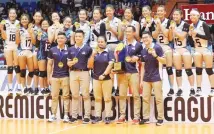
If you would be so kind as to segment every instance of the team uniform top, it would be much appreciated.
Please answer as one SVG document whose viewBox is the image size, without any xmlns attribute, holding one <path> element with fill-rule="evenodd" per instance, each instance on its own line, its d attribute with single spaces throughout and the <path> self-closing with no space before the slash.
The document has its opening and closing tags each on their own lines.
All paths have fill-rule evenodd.
<svg viewBox="0 0 214 134">
<path fill-rule="evenodd" d="M 145 32 L 143 31 L 148 31 L 152 32 L 152 28 L 154 27 L 155 23 L 153 18 L 151 18 L 151 23 L 152 21 L 151 27 L 144 27 L 144 23 L 146 22 L 146 18 L 142 18 L 140 24 L 141 29 L 140 27 L 141 31 L 140 33 Z"/>
<path fill-rule="evenodd" d="M 16 20 L 15 21 L 13 24 L 10 20 L 6 19 L 8 20 L 3 20 L 2 19 L 1 24 L 4 25 L 4 30 L 6 31 L 6 35 L 7 37 L 5 41 L 5 45 L 17 46 L 15 40 L 16 42 L 16 31 L 20 26 L 19 22 L 20 21 Z"/>
<path fill-rule="evenodd" d="M 197 33 L 195 37 L 193 37 L 194 44 L 195 48 L 201 48 L 199 47 L 207 48 L 209 45 L 209 40 L 211 40 L 211 37 L 208 25 L 204 22 L 200 20 L 199 20 L 197 24 L 193 26 L 196 28 L 194 29 Z"/>
<path fill-rule="evenodd" d="M 115 35 L 110 31 L 106 30 L 106 36 L 108 45 L 109 43 L 113 43 L 118 42 L 118 37 Z M 121 20 L 115 17 L 113 17 L 113 18 L 110 22 L 109 20 L 110 26 L 111 28 L 115 30 L 117 30 L 119 25 L 121 22 Z M 106 23 L 108 19 L 109 18 L 105 18 L 104 20 L 103 18 L 103 21 L 106 25 Z"/>
<path fill-rule="evenodd" d="M 39 50 L 37 56 L 38 60 L 46 60 L 47 58 L 48 51 L 50 50 L 50 44 L 48 40 L 48 33 L 45 31 L 41 31 L 41 40 L 39 42 Z"/>
<path fill-rule="evenodd" d="M 173 34 L 174 44 L 175 49 L 178 48 L 183 48 L 187 46 L 187 37 L 182 40 L 180 40 L 177 36 L 176 38 Z M 189 24 L 185 23 L 187 22 L 181 21 L 181 23 L 177 25 L 176 25 L 175 29 L 177 33 L 187 32 L 188 34 L 189 30 Z"/>
<path fill-rule="evenodd" d="M 27 31 L 28 30 L 23 27 L 21 27 L 20 30 L 20 41 L 21 39 L 20 44 L 22 50 L 32 50 L 33 46 L 29 32 Z"/>
<path fill-rule="evenodd" d="M 104 37 L 105 33 L 105 24 L 100 20 L 99 22 L 95 23 L 95 25 L 93 29 L 91 25 L 91 29 L 90 41 L 90 45 L 93 49 L 94 48 L 97 46 L 97 38 L 101 35 L 103 35 Z"/>
<path fill-rule="evenodd" d="M 36 25 L 33 26 L 33 30 L 34 32 L 36 38 L 38 34 L 38 33 L 42 32 L 41 27 L 39 27 Z M 35 47 L 38 48 L 40 44 L 38 43 L 40 42 L 36 42 Z"/>
<path fill-rule="evenodd" d="M 133 20 L 131 22 L 130 21 L 128 25 L 130 25 L 136 28 L 138 23 L 137 21 Z M 123 42 L 124 41 L 126 40 L 126 35 L 124 34 Z M 126 27 L 127 27 L 127 26 L 126 25 Z"/>
<path fill-rule="evenodd" d="M 89 23 L 87 20 L 85 23 L 78 23 L 80 24 L 79 28 L 76 28 L 76 26 L 74 31 L 78 30 L 82 30 L 84 33 L 84 39 L 83 44 L 85 45 L 89 43 L 90 36 L 91 32 L 90 28 Z"/>
<path fill-rule="evenodd" d="M 168 37 L 164 36 L 165 35 L 161 32 L 158 34 L 157 41 L 160 45 L 168 45 L 169 44 L 169 40 Z M 169 29 L 170 24 L 170 20 L 166 18 L 162 21 L 161 26 L 162 26 L 167 29 Z"/>
<path fill-rule="evenodd" d="M 159 69 L 159 63 L 157 59 L 150 54 L 148 53 L 148 49 L 144 47 L 141 52 L 141 61 L 146 63 L 145 64 L 144 69 L 145 69 L 143 81 L 148 82 L 153 82 L 160 81 L 161 79 Z M 162 49 L 160 45 L 156 44 L 153 43 L 151 48 L 153 48 L 156 52 L 156 54 L 160 57 L 164 56 L 162 55 L 164 54 Z"/>
</svg>

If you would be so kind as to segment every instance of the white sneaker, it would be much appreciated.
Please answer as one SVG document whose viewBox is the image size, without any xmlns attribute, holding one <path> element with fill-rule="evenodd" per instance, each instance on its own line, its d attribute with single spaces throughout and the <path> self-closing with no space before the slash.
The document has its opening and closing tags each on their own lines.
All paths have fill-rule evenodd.
<svg viewBox="0 0 214 134">
<path fill-rule="evenodd" d="M 211 89 L 209 96 L 212 97 L 214 97 L 214 89 Z"/>
<path fill-rule="evenodd" d="M 195 96 L 197 97 L 202 96 L 202 90 L 201 89 L 197 89 L 196 92 Z"/>
<path fill-rule="evenodd" d="M 63 121 L 64 123 L 68 123 L 69 121 L 69 117 L 66 115 L 65 114 Z"/>
<path fill-rule="evenodd" d="M 23 93 L 21 89 L 17 89 L 16 93 L 17 97 L 18 95 L 22 95 Z"/>
<path fill-rule="evenodd" d="M 56 121 L 57 118 L 53 115 L 51 115 L 51 116 L 48 120 L 48 122 L 52 122 Z"/>
</svg>

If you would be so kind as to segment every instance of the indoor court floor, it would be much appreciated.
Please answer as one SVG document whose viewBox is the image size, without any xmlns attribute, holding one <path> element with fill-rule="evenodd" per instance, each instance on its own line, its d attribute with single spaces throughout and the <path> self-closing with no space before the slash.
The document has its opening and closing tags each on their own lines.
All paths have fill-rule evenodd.
<svg viewBox="0 0 214 134">
<path fill-rule="evenodd" d="M 170 123 L 166 123 L 162 126 L 157 127 L 155 124 L 141 125 L 132 125 L 130 121 L 130 123 L 120 124 L 110 123 L 112 124 L 107 125 L 103 123 L 97 124 L 89 124 L 87 125 L 81 124 L 80 120 L 78 123 L 74 124 L 69 124 L 63 123 L 59 121 L 53 123 L 49 123 L 45 120 L 41 120 L 11 119 L 0 119 L 0 134 L 214 134 L 214 124 L 186 124 Z"/>
</svg>

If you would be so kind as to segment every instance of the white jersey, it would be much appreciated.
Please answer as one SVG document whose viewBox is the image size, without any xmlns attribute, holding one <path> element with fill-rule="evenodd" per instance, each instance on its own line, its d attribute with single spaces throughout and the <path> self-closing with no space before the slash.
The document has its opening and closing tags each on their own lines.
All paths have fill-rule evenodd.
<svg viewBox="0 0 214 134">
<path fill-rule="evenodd" d="M 174 43 L 174 47 L 177 48 L 182 48 L 186 47 L 187 43 L 187 37 L 182 40 L 181 40 L 173 35 Z M 175 26 L 175 29 L 177 33 L 181 33 L 185 30 L 187 33 L 188 31 L 187 32 L 188 28 L 189 27 L 185 27 L 185 23 L 187 22 L 181 21 L 180 25 L 179 26 Z M 186 26 L 188 26 L 187 24 Z"/>
<path fill-rule="evenodd" d="M 115 35 L 110 31 L 106 30 L 106 38 L 108 43 L 113 42 L 117 42 L 118 41 L 118 37 Z M 114 16 L 113 20 L 109 21 L 111 28 L 115 30 L 118 30 L 118 27 L 121 22 L 121 20 L 115 17 Z M 107 18 L 106 18 L 102 20 L 104 21 L 102 22 L 107 23 L 105 22 L 109 19 Z"/>
<path fill-rule="evenodd" d="M 18 20 L 14 20 L 16 21 L 13 23 L 9 20 L 4 20 L 0 23 L 4 25 L 6 30 L 5 29 L 6 34 L 6 38 L 7 37 L 5 41 L 5 45 L 9 45 L 13 46 L 16 45 L 17 47 L 16 42 L 16 32 L 18 28 L 19 30 L 20 25 Z"/>
<path fill-rule="evenodd" d="M 133 20 L 130 22 L 129 23 L 127 26 L 130 25 L 136 28 L 137 31 L 137 26 L 139 23 L 137 21 Z M 123 42 L 124 41 L 126 41 L 126 35 L 124 34 Z"/>
<path fill-rule="evenodd" d="M 195 47 L 197 48 L 200 47 L 204 47 L 204 48 L 208 47 L 208 40 L 202 39 L 197 37 L 193 37 Z M 204 28 L 203 29 L 203 24 L 204 22 L 200 20 L 199 21 L 197 25 L 194 30 L 197 31 L 195 32 L 201 35 L 205 35 Z"/>
<path fill-rule="evenodd" d="M 161 31 L 158 35 L 157 42 L 161 45 L 168 45 L 169 44 L 169 40 L 168 37 L 164 36 L 164 35 Z M 168 22 L 169 21 L 166 17 L 163 22 L 162 21 L 161 26 L 164 26 L 162 27 L 167 28 Z"/>
<path fill-rule="evenodd" d="M 97 39 L 98 37 L 94 34 L 93 30 L 94 30 L 98 33 L 100 34 L 100 25 L 103 23 L 101 19 L 99 22 L 95 24 L 94 28 L 91 28 L 90 42 L 90 46 L 93 48 L 95 48 L 97 45 Z"/>
<path fill-rule="evenodd" d="M 22 50 L 27 50 L 25 49 L 30 50 L 32 50 L 33 45 L 31 40 L 30 33 L 29 35 L 28 30 L 22 27 L 20 29 L 20 45 Z"/>
<path fill-rule="evenodd" d="M 142 18 L 140 24 L 141 28 L 145 27 L 144 26 L 144 22 L 145 24 L 146 20 L 145 18 Z M 149 29 L 148 26 L 147 28 L 146 26 L 145 31 L 147 31 L 148 33 Z M 152 17 L 151 19 L 152 23 L 154 20 Z"/>
</svg>

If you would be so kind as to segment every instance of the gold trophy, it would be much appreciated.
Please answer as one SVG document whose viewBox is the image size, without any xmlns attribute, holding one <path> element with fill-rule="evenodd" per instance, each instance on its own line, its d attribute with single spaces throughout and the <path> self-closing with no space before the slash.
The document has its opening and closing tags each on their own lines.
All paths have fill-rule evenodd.
<svg viewBox="0 0 214 134">
<path fill-rule="evenodd" d="M 5 19 L 4 21 L 3 19 L 1 22 L 2 25 L 5 25 L 6 23 Z"/>
<path fill-rule="evenodd" d="M 124 59 L 123 55 L 120 55 L 120 52 L 124 49 L 125 45 L 123 43 L 119 43 L 116 48 L 115 50 L 116 52 L 115 51 L 115 56 L 116 62 L 114 64 L 113 68 L 113 72 L 120 73 L 124 72 L 124 68 L 125 68 L 124 62 L 121 61 L 124 61 L 120 59 Z"/>
<path fill-rule="evenodd" d="M 18 29 L 20 29 L 20 24 L 17 24 L 16 27 Z"/>
</svg>

